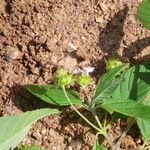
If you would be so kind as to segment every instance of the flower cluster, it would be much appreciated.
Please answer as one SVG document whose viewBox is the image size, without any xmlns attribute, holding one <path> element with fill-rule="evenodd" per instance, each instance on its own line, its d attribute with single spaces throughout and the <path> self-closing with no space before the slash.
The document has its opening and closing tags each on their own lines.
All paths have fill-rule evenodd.
<svg viewBox="0 0 150 150">
<path fill-rule="evenodd" d="M 106 62 L 106 70 L 109 71 L 123 64 L 119 59 L 115 58 L 109 58 Z"/>
<path fill-rule="evenodd" d="M 59 68 L 60 69 L 57 69 L 54 75 L 54 79 L 55 83 L 59 86 L 65 86 L 69 85 L 73 82 L 75 82 L 82 87 L 85 87 L 92 83 L 92 79 L 89 74 L 85 74 L 83 73 L 79 74 L 75 74 L 75 75 L 68 72 L 67 70 Z"/>
</svg>

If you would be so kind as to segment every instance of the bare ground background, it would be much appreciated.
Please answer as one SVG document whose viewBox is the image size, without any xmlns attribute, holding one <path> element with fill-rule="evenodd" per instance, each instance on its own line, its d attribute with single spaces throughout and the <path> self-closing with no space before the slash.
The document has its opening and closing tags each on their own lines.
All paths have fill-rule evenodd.
<svg viewBox="0 0 150 150">
<path fill-rule="evenodd" d="M 137 20 L 136 15 L 136 11 L 139 1 L 137 0 L 81 0 L 1 0 L 0 3 L 0 116 L 14 114 L 24 111 L 30 110 L 43 107 L 48 107 L 47 104 L 35 101 L 33 97 L 24 90 L 23 85 L 31 83 L 40 84 L 52 82 L 52 74 L 56 67 L 63 66 L 72 71 L 75 69 L 90 66 L 95 67 L 95 71 L 93 75 L 95 78 L 104 72 L 104 59 L 111 57 L 118 57 L 125 62 L 129 62 L 133 64 L 148 60 L 150 60 L 150 32 L 143 28 L 141 24 Z M 46 117 L 35 124 L 23 142 L 27 144 L 37 144 L 49 150 L 63 150 L 67 149 L 72 150 L 90 150 L 94 140 L 94 131 L 89 128 L 79 117 L 68 109 L 65 109 L 65 113 L 58 117 L 54 116 Z M 142 143 L 136 125 L 129 133 L 123 142 L 122 147 L 126 149 L 132 148 L 137 148 Z M 118 121 L 112 126 L 112 130 L 109 135 L 116 139 L 121 133 L 125 126 L 124 121 Z M 107 145 L 106 141 L 102 139 L 100 141 L 103 145 Z"/>
</svg>

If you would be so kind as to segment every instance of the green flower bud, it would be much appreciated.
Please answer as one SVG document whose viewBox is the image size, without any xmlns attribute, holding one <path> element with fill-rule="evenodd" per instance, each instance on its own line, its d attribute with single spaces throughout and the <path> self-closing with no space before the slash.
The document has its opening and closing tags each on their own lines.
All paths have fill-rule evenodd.
<svg viewBox="0 0 150 150">
<path fill-rule="evenodd" d="M 64 76 L 68 74 L 68 71 L 64 70 L 66 69 L 58 68 L 55 73 L 55 75 L 54 73 L 55 78 L 59 78 Z"/>
<path fill-rule="evenodd" d="M 59 86 L 65 86 L 71 84 L 72 80 L 72 75 L 68 74 L 66 75 L 64 75 L 64 76 L 57 79 L 57 81 L 56 81 Z"/>
<path fill-rule="evenodd" d="M 87 74 L 81 74 L 76 77 L 76 81 L 80 86 L 85 87 L 92 83 L 92 78 Z"/>
<path fill-rule="evenodd" d="M 109 71 L 123 64 L 119 59 L 113 58 L 109 58 L 106 62 L 106 70 Z"/>
<path fill-rule="evenodd" d="M 65 86 L 71 84 L 71 83 L 73 79 L 71 74 L 69 74 L 66 70 L 59 68 L 61 69 L 57 69 L 54 75 L 54 82 L 59 86 Z"/>
</svg>

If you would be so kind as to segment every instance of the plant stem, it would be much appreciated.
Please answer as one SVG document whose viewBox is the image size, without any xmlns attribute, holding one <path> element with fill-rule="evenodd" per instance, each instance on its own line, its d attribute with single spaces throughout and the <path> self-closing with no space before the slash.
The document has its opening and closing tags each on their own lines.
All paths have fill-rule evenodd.
<svg viewBox="0 0 150 150">
<path fill-rule="evenodd" d="M 149 148 L 150 148 L 150 144 L 149 146 L 147 146 L 139 149 L 141 150 L 145 150 Z"/>
<path fill-rule="evenodd" d="M 107 123 L 107 112 L 105 112 L 104 123 L 104 127 L 106 127 Z"/>
<path fill-rule="evenodd" d="M 101 130 L 92 123 L 84 116 L 80 113 L 72 103 L 70 99 L 67 94 L 64 86 L 62 86 L 62 88 L 66 98 L 70 104 L 79 116 L 92 127 L 102 134 L 103 134 Z"/>
<path fill-rule="evenodd" d="M 113 147 L 114 144 L 113 143 L 110 139 L 106 131 L 105 127 L 103 127 L 97 115 L 95 110 L 94 109 L 92 110 L 91 111 L 96 121 L 99 126 L 99 128 L 103 131 L 103 135 L 107 140 L 109 144 Z"/>
<path fill-rule="evenodd" d="M 84 97 L 84 101 L 88 106 L 89 104 L 89 100 L 86 93 L 87 89 L 86 91 L 86 87 L 82 87 L 82 89 Z"/>
<path fill-rule="evenodd" d="M 144 140 L 144 142 L 140 148 L 140 150 L 144 150 L 147 146 L 145 145 L 147 145 L 147 141 L 145 142 Z M 145 148 L 145 146 L 146 146 L 146 147 Z"/>
<path fill-rule="evenodd" d="M 102 134 L 104 135 L 104 136 L 107 140 L 110 145 L 111 145 L 111 146 L 113 150 L 114 144 L 111 140 L 107 133 L 106 132 Z"/>
<path fill-rule="evenodd" d="M 135 122 L 135 118 L 133 119 L 131 119 L 127 126 L 125 130 L 122 134 L 118 141 L 113 149 L 114 150 L 120 150 L 120 145 L 122 141 L 125 137 L 127 133 L 130 129 L 134 123 Z"/>
<path fill-rule="evenodd" d="M 95 144 L 97 140 L 99 135 L 102 133 L 98 132 L 97 131 L 95 138 Z"/>
<path fill-rule="evenodd" d="M 97 122 L 100 127 L 101 128 L 99 128 L 89 121 L 85 116 L 80 113 L 72 103 L 70 99 L 67 94 L 66 89 L 65 91 L 65 86 L 62 86 L 62 88 L 66 98 L 70 104 L 79 116 L 86 122 L 88 123 L 86 124 L 88 124 L 99 132 L 100 135 L 101 133 L 104 137 L 105 135 L 105 137 L 111 146 L 113 147 L 113 144 L 110 139 L 106 132 L 106 131 L 101 130 L 103 129 L 98 117 L 97 118 L 96 112 L 94 112 L 95 114 L 95 118 Z"/>
<path fill-rule="evenodd" d="M 103 128 L 101 123 L 94 109 L 92 109 L 91 112 L 93 115 L 100 129 L 102 129 Z"/>
</svg>

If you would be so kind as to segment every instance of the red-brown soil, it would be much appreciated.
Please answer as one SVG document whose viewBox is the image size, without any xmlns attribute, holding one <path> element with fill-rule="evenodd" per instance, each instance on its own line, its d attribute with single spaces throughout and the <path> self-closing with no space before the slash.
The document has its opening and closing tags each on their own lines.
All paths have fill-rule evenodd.
<svg viewBox="0 0 150 150">
<path fill-rule="evenodd" d="M 139 1 L 137 0 L 1 0 L 0 5 L 0 116 L 13 114 L 42 107 L 47 107 L 47 104 L 33 100 L 33 97 L 24 90 L 23 85 L 31 83 L 40 84 L 52 82 L 52 74 L 56 67 L 62 66 L 72 71 L 75 69 L 90 66 L 95 67 L 94 77 L 97 78 L 101 73 L 105 71 L 104 64 L 104 59 L 111 57 L 119 57 L 123 62 L 138 63 L 143 61 L 150 60 L 150 52 L 149 48 L 150 44 L 150 32 L 143 28 L 141 24 L 138 21 L 136 15 L 136 11 Z M 94 131 L 89 128 L 78 116 L 69 110 L 65 110 L 65 113 L 60 116 L 55 116 L 46 117 L 34 125 L 32 129 L 22 143 L 29 144 L 37 144 L 49 150 L 81 150 L 90 150 L 94 140 Z M 122 143 L 122 147 L 126 149 L 132 148 L 137 148 L 141 141 L 137 133 L 138 128 L 134 128 L 129 134 Z M 119 121 L 113 125 L 110 135 L 115 139 L 119 137 L 125 126 Z M 100 142 L 107 146 L 106 140 L 101 140 Z"/>
</svg>

